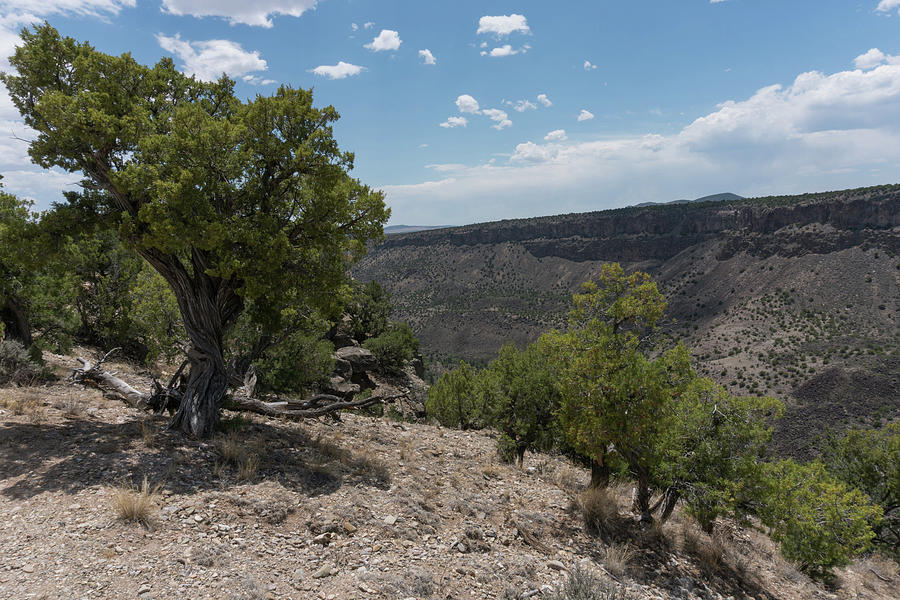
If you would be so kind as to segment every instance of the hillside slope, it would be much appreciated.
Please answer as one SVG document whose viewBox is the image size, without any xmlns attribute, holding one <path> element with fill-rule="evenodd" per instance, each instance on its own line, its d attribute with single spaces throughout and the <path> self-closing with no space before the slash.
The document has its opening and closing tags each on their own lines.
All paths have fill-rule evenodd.
<svg viewBox="0 0 900 600">
<path fill-rule="evenodd" d="M 825 396 L 809 393 L 831 377 L 844 381 L 841 405 L 824 409 L 826 422 L 845 425 L 873 414 L 898 414 L 900 335 L 900 185 L 808 195 L 666 205 L 505 221 L 391 236 L 360 262 L 353 274 L 360 280 L 378 280 L 392 295 L 397 318 L 408 321 L 421 339 L 423 351 L 431 360 L 446 363 L 462 358 L 486 362 L 504 342 L 527 343 L 548 329 L 564 327 L 570 296 L 608 260 L 650 272 L 669 301 L 670 331 L 686 339 L 701 369 L 737 393 L 770 393 L 790 400 L 791 408 L 782 426 L 792 430 L 819 426 L 806 420 L 802 405 Z M 853 383 L 874 380 L 882 384 L 863 389 Z"/>
<path fill-rule="evenodd" d="M 609 589 L 609 598 L 671 600 L 890 598 L 898 572 L 896 563 L 870 558 L 838 571 L 839 587 L 829 592 L 780 559 L 776 546 L 759 532 L 722 521 L 711 538 L 680 512 L 661 528 L 639 527 L 629 511 L 629 487 L 615 490 L 614 536 L 605 539 L 589 533 L 571 501 L 588 480 L 588 473 L 554 456 L 528 455 L 524 470 L 498 463 L 491 432 L 465 432 L 349 414 L 339 421 L 290 423 L 253 416 L 225 421 L 237 436 L 218 435 L 213 441 L 190 440 L 165 429 L 165 421 L 103 398 L 100 393 L 63 383 L 45 387 L 0 389 L 0 598 L 91 598 L 340 599 L 551 598 L 575 566 L 593 574 L 594 586 Z M 116 500 L 124 485 L 139 485 L 145 479 L 158 490 L 149 503 L 146 527 L 117 519 Z M 260 460 L 246 473 L 226 462 L 232 438 Z M 111 365 L 137 388 L 150 383 L 122 364 Z M 72 368 L 77 364 L 72 357 L 55 357 L 52 362 Z"/>
</svg>

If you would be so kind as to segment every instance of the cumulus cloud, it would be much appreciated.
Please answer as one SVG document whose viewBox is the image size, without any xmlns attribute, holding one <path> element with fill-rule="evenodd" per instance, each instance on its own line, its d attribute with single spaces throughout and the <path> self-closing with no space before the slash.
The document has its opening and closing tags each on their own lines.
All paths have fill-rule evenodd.
<svg viewBox="0 0 900 600">
<path fill-rule="evenodd" d="M 537 105 L 532 102 L 528 100 L 519 100 L 514 102 L 508 100 L 504 100 L 503 103 L 504 104 L 511 107 L 518 112 L 524 112 L 528 110 L 537 110 Z"/>
<path fill-rule="evenodd" d="M 874 68 L 882 64 L 891 64 L 893 65 L 900 64 L 900 56 L 897 56 L 885 54 L 877 48 L 873 48 L 854 59 L 854 65 L 859 69 L 866 70 Z"/>
<path fill-rule="evenodd" d="M 334 80 L 343 79 L 347 77 L 358 75 L 367 68 L 342 61 L 340 61 L 335 65 L 324 65 L 318 66 L 310 71 L 316 75 L 321 76 Z"/>
<path fill-rule="evenodd" d="M 512 121 L 508 119 L 508 115 L 505 111 L 498 109 L 483 109 L 480 113 L 490 118 L 495 124 L 491 126 L 498 131 L 513 125 Z"/>
<path fill-rule="evenodd" d="M 585 60 L 583 66 L 584 70 L 588 71 L 592 70 L 596 70 L 598 67 L 590 62 L 589 60 Z"/>
<path fill-rule="evenodd" d="M 470 95 L 466 94 L 459 95 L 455 103 L 460 113 L 479 114 L 480 110 L 480 106 L 476 99 Z"/>
<path fill-rule="evenodd" d="M 482 16 L 479 20 L 479 26 L 476 34 L 490 33 L 494 34 L 498 37 L 507 36 L 515 32 L 526 34 L 531 33 L 525 16 L 518 14 L 512 14 L 503 16 Z"/>
<path fill-rule="evenodd" d="M 542 94 L 538 94 L 537 99 L 539 103 L 540 103 L 545 107 L 550 107 L 553 105 L 546 93 L 540 93 Z"/>
<path fill-rule="evenodd" d="M 875 11 L 882 12 L 889 12 L 894 9 L 900 7 L 900 0 L 881 0 L 877 6 Z"/>
<path fill-rule="evenodd" d="M 559 129 L 550 132 L 544 136 L 544 141 L 558 142 L 567 140 L 567 135 L 565 129 Z"/>
<path fill-rule="evenodd" d="M 371 22 L 367 22 L 363 25 L 364 29 L 372 29 L 370 28 L 374 27 L 375 23 L 370 21 Z"/>
<path fill-rule="evenodd" d="M 595 115 L 583 108 L 577 116 L 577 121 L 580 122 L 590 120 L 595 118 Z"/>
<path fill-rule="evenodd" d="M 457 116 L 451 116 L 444 123 L 440 123 L 440 127 L 447 128 L 465 127 L 468 123 L 467 117 Z"/>
<path fill-rule="evenodd" d="M 162 48 L 178 57 L 182 64 L 182 69 L 185 74 L 192 75 L 203 81 L 214 81 L 224 73 L 232 77 L 241 77 L 249 73 L 267 70 L 267 63 L 260 56 L 258 51 L 247 52 L 238 43 L 228 40 L 187 41 L 182 39 L 178 33 L 173 37 L 157 34 L 156 39 Z"/>
<path fill-rule="evenodd" d="M 428 65 L 436 65 L 436 59 L 432 53 L 429 49 L 418 50 L 418 56 L 423 58 L 423 64 Z"/>
<path fill-rule="evenodd" d="M 493 56 L 495 58 L 503 56 L 512 56 L 522 51 L 518 50 L 513 50 L 513 47 L 508 44 L 504 44 L 498 48 L 495 48 L 489 52 L 482 52 L 481 55 L 484 56 L 485 54 L 489 56 Z"/>
<path fill-rule="evenodd" d="M 282 15 L 300 17 L 303 13 L 316 7 L 317 0 L 255 0 L 251 2 L 244 0 L 163 0 L 161 9 L 165 12 L 179 16 L 189 15 L 196 17 L 218 17 L 228 20 L 231 25 L 241 24 L 269 28 L 273 26 L 272 15 Z"/>
<path fill-rule="evenodd" d="M 375 37 L 371 43 L 365 45 L 364 47 L 372 51 L 391 51 L 396 50 L 401 46 L 402 42 L 397 31 L 391 30 L 382 30 L 379 35 Z"/>
<path fill-rule="evenodd" d="M 473 166 L 453 172 L 453 178 L 419 184 L 382 186 L 396 218 L 411 221 L 456 223 L 463 214 L 468 222 L 546 214 L 548 197 L 561 200 L 553 205 L 553 212 L 596 210 L 651 200 L 662 201 L 726 190 L 746 196 L 816 191 L 878 184 L 900 180 L 900 64 L 886 61 L 874 68 L 826 74 L 818 72 L 801 73 L 788 85 L 765 86 L 747 98 L 727 101 L 674 134 L 607 137 L 575 143 L 547 134 L 543 143 L 528 141 L 511 146 L 507 162 Z"/>
</svg>

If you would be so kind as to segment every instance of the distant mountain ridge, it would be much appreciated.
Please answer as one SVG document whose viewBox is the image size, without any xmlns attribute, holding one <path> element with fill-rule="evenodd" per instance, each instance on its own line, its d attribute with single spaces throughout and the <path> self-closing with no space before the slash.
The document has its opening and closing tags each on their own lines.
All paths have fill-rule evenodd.
<svg viewBox="0 0 900 600">
<path fill-rule="evenodd" d="M 384 235 L 392 235 L 404 233 L 410 233 L 444 228 L 450 226 L 435 226 L 403 225 L 384 226 Z"/>
<path fill-rule="evenodd" d="M 725 192 L 717 194 L 709 195 L 691 200 L 686 199 L 682 199 L 665 202 L 644 202 L 633 206 L 640 207 L 653 206 L 665 204 L 680 204 L 696 202 L 717 202 L 743 200 L 743 197 L 732 193 Z"/>
<path fill-rule="evenodd" d="M 358 280 L 378 280 L 392 296 L 397 319 L 408 321 L 420 338 L 422 351 L 434 363 L 450 364 L 461 358 L 478 362 L 490 360 L 504 343 L 526 344 L 548 329 L 565 327 L 571 294 L 585 281 L 596 277 L 604 261 L 650 272 L 669 302 L 669 332 L 688 343 L 699 371 L 725 384 L 733 393 L 773 394 L 789 400 L 789 416 L 780 426 L 786 445 L 822 429 L 822 421 L 841 423 L 878 412 L 900 418 L 900 222 L 900 184 L 835 192 L 751 199 L 729 198 L 632 207 L 596 212 L 510 220 L 391 235 L 359 262 L 353 273 Z M 823 390 L 833 381 L 841 382 L 841 395 L 823 394 L 815 412 L 809 412 L 810 390 Z"/>
</svg>

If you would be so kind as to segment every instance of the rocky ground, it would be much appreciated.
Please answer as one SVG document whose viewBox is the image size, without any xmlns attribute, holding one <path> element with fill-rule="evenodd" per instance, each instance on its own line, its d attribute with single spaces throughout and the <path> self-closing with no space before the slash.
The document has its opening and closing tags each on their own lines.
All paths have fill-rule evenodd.
<svg viewBox="0 0 900 600">
<path fill-rule="evenodd" d="M 663 527 L 640 528 L 626 511 L 629 490 L 624 485 L 613 490 L 604 535 L 588 532 L 578 505 L 579 492 L 589 476 L 558 457 L 528 456 L 522 469 L 498 463 L 491 433 L 464 432 L 361 415 L 296 423 L 227 414 L 222 434 L 206 443 L 164 431 L 165 419 L 142 414 L 91 390 L 60 382 L 49 386 L 0 390 L 0 598 L 320 598 L 553 598 L 572 572 L 595 588 L 591 598 L 723 599 L 759 598 L 897 598 L 898 565 L 873 556 L 839 572 L 834 586 L 826 589 L 781 560 L 773 543 L 758 532 L 722 522 L 712 538 L 700 532 L 688 517 L 678 514 Z M 123 521 L 116 507 L 146 480 L 152 493 L 145 523 Z M 149 382 L 123 365 L 114 366 L 122 378 L 139 387 Z M 58 371 L 76 366 L 74 358 L 56 357 Z"/>
</svg>

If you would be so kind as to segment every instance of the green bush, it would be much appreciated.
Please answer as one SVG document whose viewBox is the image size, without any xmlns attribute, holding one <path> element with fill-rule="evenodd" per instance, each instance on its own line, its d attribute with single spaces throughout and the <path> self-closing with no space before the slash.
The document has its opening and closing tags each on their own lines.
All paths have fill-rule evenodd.
<svg viewBox="0 0 900 600">
<path fill-rule="evenodd" d="M 856 429 L 850 431 L 840 439 L 831 439 L 825 446 L 823 460 L 829 472 L 842 481 L 866 494 L 872 502 L 881 507 L 884 513 L 882 521 L 874 528 L 875 536 L 874 542 L 879 549 L 900 559 L 900 424 L 895 423 L 882 428 L 866 430 Z"/>
<path fill-rule="evenodd" d="M 361 342 L 368 339 L 382 335 L 388 328 L 388 319 L 391 308 L 389 295 L 375 280 L 364 284 L 354 282 L 352 293 L 352 298 L 345 310 L 348 317 L 349 331 L 352 338 Z"/>
<path fill-rule="evenodd" d="M 334 368 L 333 348 L 330 342 L 323 340 L 317 335 L 302 331 L 288 336 L 284 341 L 268 349 L 263 357 L 254 362 L 259 374 L 258 384 L 262 390 L 277 393 L 302 393 L 317 385 L 327 382 Z"/>
<path fill-rule="evenodd" d="M 479 390 L 479 379 L 470 365 L 462 360 L 456 369 L 441 376 L 434 386 L 429 389 L 426 405 L 426 413 L 445 426 L 463 429 L 481 428 L 485 426 L 485 409 L 483 397 Z"/>
<path fill-rule="evenodd" d="M 406 323 L 395 322 L 390 324 L 382 334 L 367 340 L 363 343 L 363 347 L 371 351 L 377 359 L 382 370 L 389 372 L 396 372 L 402 369 L 404 362 L 411 360 L 418 351 L 418 341 L 411 329 Z"/>
<path fill-rule="evenodd" d="M 547 451 L 553 447 L 558 431 L 554 414 L 559 405 L 559 394 L 556 383 L 557 374 L 552 357 L 555 347 L 546 341 L 549 337 L 545 336 L 521 352 L 513 345 L 505 345 L 485 372 L 479 376 L 483 382 L 483 392 L 488 407 L 490 424 L 501 432 L 501 437 L 498 441 L 498 451 L 502 459 L 508 462 L 516 461 L 521 465 L 526 451 Z"/>
<path fill-rule="evenodd" d="M 35 360 L 31 353 L 19 342 L 15 340 L 1 340 L 0 345 L 0 385 L 31 385 L 44 379 L 47 374 L 41 364 Z"/>
<path fill-rule="evenodd" d="M 758 512 L 761 521 L 771 529 L 770 536 L 780 542 L 783 556 L 799 563 L 800 568 L 814 576 L 831 577 L 833 567 L 849 564 L 851 558 L 869 549 L 874 536 L 873 525 L 877 525 L 881 517 L 881 508 L 870 504 L 867 497 L 859 490 L 851 489 L 828 473 L 821 461 L 801 465 L 790 459 L 766 465 L 762 495 Z"/>
</svg>

